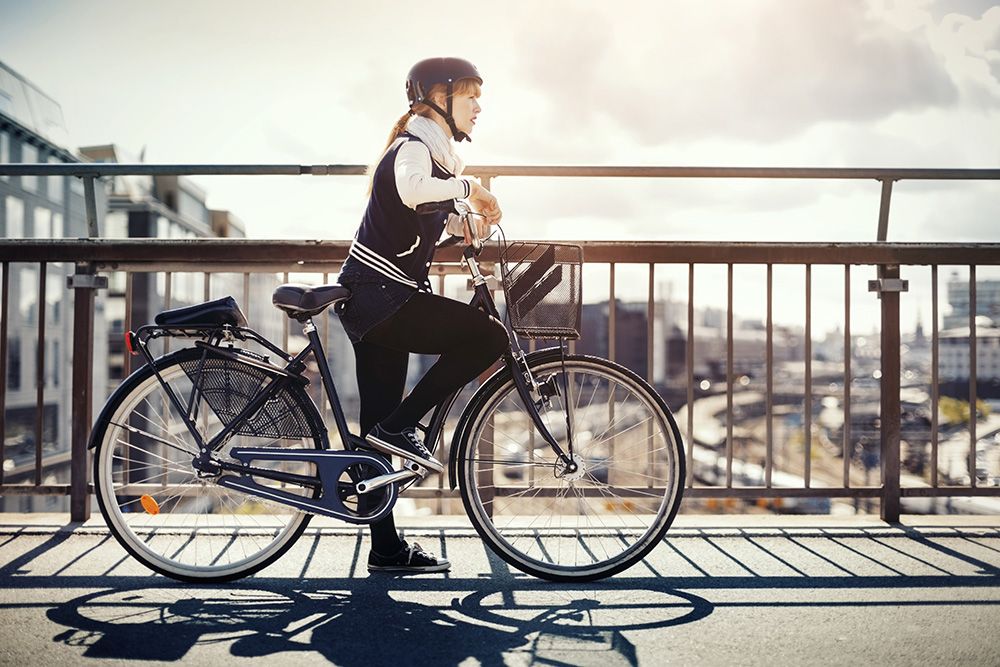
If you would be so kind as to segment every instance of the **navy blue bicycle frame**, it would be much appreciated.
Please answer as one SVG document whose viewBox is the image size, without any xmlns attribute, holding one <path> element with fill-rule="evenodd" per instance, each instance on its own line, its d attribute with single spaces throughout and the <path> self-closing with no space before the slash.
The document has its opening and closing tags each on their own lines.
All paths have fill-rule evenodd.
<svg viewBox="0 0 1000 667">
<path fill-rule="evenodd" d="M 273 378 L 228 424 L 207 443 L 203 442 L 190 413 L 198 387 L 194 387 L 186 410 L 184 404 L 160 375 L 148 350 L 139 334 L 145 330 L 160 330 L 164 328 L 151 326 L 138 329 L 134 337 L 140 341 L 139 348 L 177 410 L 202 453 L 209 455 L 226 442 L 233 432 L 289 383 L 303 382 L 301 378 L 293 369 L 300 368 L 311 353 L 315 358 L 340 437 L 345 449 L 357 449 L 362 442 L 359 437 L 350 433 L 320 337 L 311 319 L 305 323 L 304 328 L 309 344 L 293 358 L 251 329 L 242 327 L 229 328 L 235 337 L 252 339 L 281 354 L 286 364 L 283 368 L 263 361 L 243 357 L 217 344 L 223 339 L 217 327 L 211 327 L 210 342 L 197 344 L 204 349 L 202 364 L 209 354 L 220 355 L 258 368 Z M 501 357 L 511 373 L 516 390 L 539 433 L 561 460 L 568 465 L 572 466 L 572 443 L 569 456 L 563 451 L 542 420 L 530 396 L 531 390 L 520 368 L 521 362 L 514 355 L 512 343 Z M 425 441 L 432 453 L 443 427 L 448 413 L 461 389 L 458 389 L 436 406 L 426 429 Z M 483 311 L 499 320 L 500 316 L 488 287 L 484 282 L 475 286 L 470 305 Z M 313 486 L 316 482 L 310 478 L 272 470 L 254 468 L 254 474 L 283 481 Z M 214 465 L 222 469 L 247 472 L 245 467 L 222 461 L 213 461 Z"/>
</svg>

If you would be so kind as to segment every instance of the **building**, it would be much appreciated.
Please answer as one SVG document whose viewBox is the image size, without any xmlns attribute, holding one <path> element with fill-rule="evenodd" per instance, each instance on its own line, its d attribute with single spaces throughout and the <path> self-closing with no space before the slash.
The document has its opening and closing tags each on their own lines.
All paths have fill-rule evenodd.
<svg viewBox="0 0 1000 667">
<path fill-rule="evenodd" d="M 970 328 L 966 326 L 941 331 L 939 337 L 939 379 L 942 394 L 965 399 L 969 396 L 970 364 Z M 976 339 L 976 360 L 977 394 L 978 398 L 1000 398 L 1000 329 L 993 320 L 979 315 L 976 319 L 975 335 Z"/>
<path fill-rule="evenodd" d="M 42 265 L 11 263 L 7 331 L 8 343 L 3 464 L 6 483 L 33 482 L 37 436 L 38 368 L 43 369 L 41 439 L 44 485 L 69 483 L 69 460 L 71 387 L 72 307 L 73 295 L 65 283 L 75 267 L 51 262 Z M 152 322 L 156 313 L 168 307 L 179 307 L 231 294 L 239 300 L 253 327 L 279 345 L 285 341 L 286 317 L 270 305 L 270 294 L 284 277 L 276 274 L 228 274 L 199 272 L 139 273 L 110 272 L 109 289 L 98 292 L 95 304 L 95 341 L 108 341 L 94 348 L 94 415 L 126 373 L 123 338 L 126 316 L 126 295 L 131 295 L 131 328 Z M 209 209 L 204 190 L 185 177 L 121 176 L 103 180 L 97 190 L 98 229 L 101 237 L 191 239 L 210 237 L 245 238 L 245 225 L 230 212 Z M 68 135 L 59 104 L 22 76 L 0 62 L 0 163 L 140 162 L 113 144 L 85 147 L 75 156 L 66 146 Z M 82 182 L 73 177 L 0 176 L 0 230 L 5 238 L 74 238 L 89 236 Z M 0 511 L 66 511 L 67 497 L 26 495 L 0 498 Z M 337 325 L 330 330 L 331 339 L 343 334 Z M 340 357 L 344 345 L 332 346 Z"/>
<path fill-rule="evenodd" d="M 950 311 L 943 319 L 943 329 L 952 329 L 969 325 L 969 306 L 970 302 L 969 281 L 960 279 L 958 272 L 953 272 L 947 284 L 947 295 Z M 976 316 L 983 316 L 1000 323 L 1000 280 L 976 280 Z"/>
<path fill-rule="evenodd" d="M 71 379 L 69 373 L 72 342 L 72 292 L 66 288 L 66 276 L 73 272 L 73 266 L 57 263 L 38 264 L 10 264 L 8 339 L 4 445 L 5 482 L 33 481 L 37 434 L 35 428 L 37 409 L 36 387 L 41 380 L 43 403 L 41 438 L 43 458 L 43 483 L 69 483 L 68 468 L 59 462 L 67 456 L 70 428 Z M 80 160 L 65 147 L 68 137 L 60 105 L 27 79 L 0 62 L 0 163 L 76 163 Z M 0 231 L 4 238 L 55 238 L 87 236 L 87 228 L 82 181 L 66 177 L 14 176 L 0 178 Z M 57 511 L 69 501 L 65 498 L 24 496 L 0 498 L 0 509 L 11 511 Z M 95 350 L 94 382 L 104 383 L 107 371 L 106 352 Z M 98 303 L 95 326 L 97 335 L 103 335 L 104 320 Z M 98 209 L 102 209 L 103 193 L 99 191 Z M 39 328 L 45 331 L 39 346 Z M 104 399 L 95 396 L 95 408 Z"/>
</svg>

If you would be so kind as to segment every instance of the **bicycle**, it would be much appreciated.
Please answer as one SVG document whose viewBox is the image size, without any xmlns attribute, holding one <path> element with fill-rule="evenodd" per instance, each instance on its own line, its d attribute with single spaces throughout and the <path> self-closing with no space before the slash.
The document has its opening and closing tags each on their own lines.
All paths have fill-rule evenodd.
<svg viewBox="0 0 1000 667">
<path fill-rule="evenodd" d="M 127 351 L 146 360 L 112 394 L 96 421 L 89 446 L 94 450 L 94 484 L 99 506 L 112 534 L 128 553 L 153 571 L 187 582 L 224 582 L 253 574 L 280 558 L 300 537 L 314 514 L 359 525 L 385 518 L 401 493 L 427 475 L 417 461 L 404 460 L 398 469 L 350 431 L 313 318 L 351 297 L 342 285 L 307 286 L 290 284 L 277 287 L 272 303 L 301 324 L 308 343 L 298 354 L 289 354 L 252 329 L 232 296 L 158 314 L 154 323 L 125 333 Z M 447 464 L 453 491 L 457 482 L 466 512 L 480 537 L 500 558 L 525 573 L 554 581 L 587 582 L 616 574 L 638 562 L 660 541 L 671 525 L 682 496 L 685 465 L 680 434 L 672 414 L 654 389 L 635 373 L 604 358 L 568 353 L 563 340 L 579 337 L 582 249 L 564 244 L 503 243 L 500 258 L 510 345 L 498 370 L 480 385 L 457 420 Z M 473 282 L 472 305 L 502 320 L 477 258 L 483 244 L 474 236 L 462 255 Z M 325 422 L 306 390 L 309 357 L 314 361 L 343 449 L 331 449 Z M 419 427 L 433 453 L 459 391 L 438 405 Z M 154 359 L 148 344 L 158 338 L 193 339 L 193 345 Z M 558 346 L 525 354 L 518 337 L 559 340 Z M 269 355 L 246 349 L 258 343 Z M 466 225 L 475 213 L 462 209 Z"/>
</svg>

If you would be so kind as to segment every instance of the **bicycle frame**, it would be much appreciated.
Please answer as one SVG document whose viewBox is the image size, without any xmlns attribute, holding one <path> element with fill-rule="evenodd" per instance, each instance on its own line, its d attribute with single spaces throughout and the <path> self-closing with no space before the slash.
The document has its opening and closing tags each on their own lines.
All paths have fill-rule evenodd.
<svg viewBox="0 0 1000 667">
<path fill-rule="evenodd" d="M 216 459 L 212 456 L 234 433 L 241 425 L 290 383 L 302 383 L 306 380 L 300 375 L 310 354 L 314 357 L 344 450 L 353 452 L 363 446 L 363 440 L 350 432 L 321 340 L 311 317 L 302 324 L 308 343 L 295 357 L 290 355 L 248 327 L 191 327 L 176 328 L 147 325 L 130 335 L 129 348 L 135 345 L 153 371 L 201 452 L 193 463 L 204 472 L 226 472 L 249 473 L 278 481 L 316 488 L 321 485 L 316 478 L 273 470 L 250 467 Z M 208 339 L 194 344 L 204 350 L 201 363 L 211 354 L 250 365 L 272 377 L 271 381 L 218 433 L 205 443 L 195 425 L 196 413 L 192 414 L 198 387 L 194 387 L 186 406 L 159 374 L 147 346 L 149 339 L 164 336 L 191 336 Z M 530 395 L 535 383 L 520 351 L 515 354 L 516 340 L 508 329 L 510 345 L 502 357 L 505 365 L 510 371 L 518 394 L 539 434 L 571 473 L 576 469 L 570 440 L 568 453 L 564 451 L 543 422 Z M 500 316 L 486 280 L 479 270 L 475 252 L 471 246 L 464 252 L 464 260 L 473 278 L 474 291 L 470 304 L 500 321 Z M 436 406 L 427 427 L 420 426 L 425 432 L 425 440 L 432 452 L 444 427 L 446 419 L 461 389 L 460 388 Z M 285 366 L 271 365 L 266 359 L 233 351 L 231 343 L 236 340 L 252 340 L 281 356 Z M 330 447 L 323 434 L 325 447 Z"/>
</svg>

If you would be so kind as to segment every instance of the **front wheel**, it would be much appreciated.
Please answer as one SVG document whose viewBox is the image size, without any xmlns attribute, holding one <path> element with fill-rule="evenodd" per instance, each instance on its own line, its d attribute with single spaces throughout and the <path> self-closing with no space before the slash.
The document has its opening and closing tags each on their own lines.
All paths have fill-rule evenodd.
<svg viewBox="0 0 1000 667">
<path fill-rule="evenodd" d="M 481 537 L 505 561 L 528 574 L 552 580 L 582 582 L 611 576 L 640 561 L 659 542 L 671 524 L 680 503 L 685 472 L 681 437 L 671 414 L 652 386 L 630 371 L 605 359 L 579 355 L 560 356 L 556 353 L 529 358 L 532 374 L 541 387 L 533 397 L 547 429 L 578 466 L 570 473 L 537 431 L 518 395 L 509 372 L 490 382 L 469 409 L 472 416 L 458 451 L 459 480 L 464 506 Z"/>
</svg>

